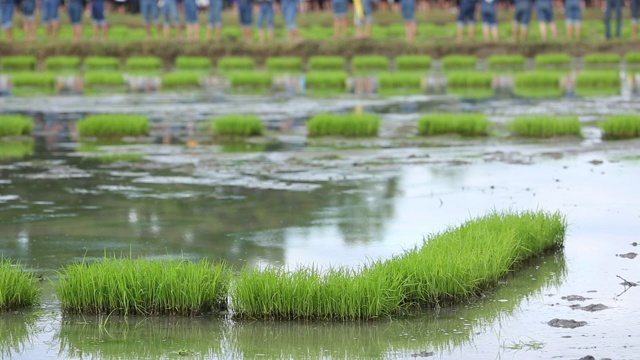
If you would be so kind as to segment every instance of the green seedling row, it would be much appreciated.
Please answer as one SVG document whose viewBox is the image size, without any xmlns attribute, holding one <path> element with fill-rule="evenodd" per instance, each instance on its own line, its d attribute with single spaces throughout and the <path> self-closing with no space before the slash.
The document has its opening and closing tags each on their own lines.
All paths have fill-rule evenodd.
<svg viewBox="0 0 640 360">
<path fill-rule="evenodd" d="M 368 113 L 358 114 L 344 114 L 320 113 L 313 116 L 307 124 L 308 136 L 312 137 L 323 136 L 365 137 L 370 137 L 377 136 L 380 124 L 380 119 L 377 115 Z"/>
<path fill-rule="evenodd" d="M 640 115 L 636 114 L 620 114 L 618 115 L 613 115 L 609 116 L 604 120 L 599 123 L 599 127 L 603 130 L 603 138 L 608 139 L 627 139 L 640 137 Z"/>
<path fill-rule="evenodd" d="M 212 66 L 212 60 L 207 57 L 178 56 L 175 60 L 175 65 L 176 69 L 181 70 L 204 70 L 209 71 Z"/>
<path fill-rule="evenodd" d="M 311 56 L 308 61 L 308 71 L 336 71 L 338 72 L 345 71 L 345 67 L 346 61 L 344 57 L 338 56 Z"/>
<path fill-rule="evenodd" d="M 577 116 L 532 115 L 519 116 L 512 120 L 508 125 L 509 130 L 516 136 L 535 138 L 548 138 L 556 136 L 581 136 L 581 126 Z"/>
<path fill-rule="evenodd" d="M 224 115 L 216 118 L 211 121 L 211 127 L 216 135 L 227 137 L 238 137 L 259 136 L 264 134 L 265 130 L 264 124 L 256 115 L 230 114 L 228 115 Z"/>
<path fill-rule="evenodd" d="M 84 59 L 84 66 L 85 70 L 119 70 L 121 62 L 119 58 L 115 57 L 91 56 Z"/>
<path fill-rule="evenodd" d="M 298 73 L 302 71 L 302 57 L 268 57 L 265 62 L 266 70 L 274 72 L 281 72 L 285 71 Z"/>
<path fill-rule="evenodd" d="M 456 134 L 464 136 L 484 136 L 488 134 L 490 124 L 485 114 L 478 113 L 432 113 L 421 116 L 418 120 L 418 134 L 428 136 L 452 134 Z"/>
<path fill-rule="evenodd" d="M 45 66 L 47 70 L 75 69 L 78 69 L 82 61 L 80 57 L 76 56 L 52 56 L 46 58 L 44 62 Z"/>
<path fill-rule="evenodd" d="M 236 71 L 253 71 L 255 67 L 255 60 L 250 57 L 237 57 L 228 56 L 219 59 L 217 63 L 217 68 L 219 72 Z"/>
<path fill-rule="evenodd" d="M 88 71 L 84 73 L 84 82 L 85 86 L 120 86 L 125 84 L 125 80 L 123 74 L 118 71 Z"/>
<path fill-rule="evenodd" d="M 447 55 L 441 59 L 442 66 L 444 70 L 461 69 L 472 69 L 476 67 L 477 61 L 477 56 L 473 55 Z"/>
<path fill-rule="evenodd" d="M 40 290 L 36 278 L 35 273 L 26 271 L 20 263 L 15 263 L 7 258 L 0 258 L 0 311 L 10 311 L 33 306 L 39 303 Z"/>
<path fill-rule="evenodd" d="M 18 115 L 0 114 L 0 137 L 11 136 L 31 135 L 33 128 L 32 119 L 28 117 L 22 115 Z"/>
<path fill-rule="evenodd" d="M 148 118 L 142 115 L 128 114 L 94 114 L 86 117 L 78 121 L 76 125 L 78 132 L 81 137 L 95 137 L 101 139 L 115 139 L 130 136 L 139 136 L 148 135 L 149 131 L 148 126 Z"/>
<path fill-rule="evenodd" d="M 537 54 L 534 59 L 535 67 L 567 67 L 571 64 L 572 58 L 570 54 L 564 53 L 548 53 L 544 54 Z"/>
<path fill-rule="evenodd" d="M 162 87 L 165 89 L 169 89 L 185 87 L 200 87 L 200 80 L 203 75 L 201 72 L 189 71 L 177 71 L 163 75 L 162 80 Z"/>
<path fill-rule="evenodd" d="M 432 58 L 427 55 L 403 55 L 395 57 L 396 70 L 400 72 L 405 71 L 421 71 L 425 72 L 429 70 L 432 64 Z"/>
</svg>

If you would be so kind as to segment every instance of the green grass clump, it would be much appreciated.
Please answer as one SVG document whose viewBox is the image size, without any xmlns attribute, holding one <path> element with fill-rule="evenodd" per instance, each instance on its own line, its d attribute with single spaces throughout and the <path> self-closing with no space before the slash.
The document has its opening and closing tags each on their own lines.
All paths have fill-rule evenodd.
<svg viewBox="0 0 640 360">
<path fill-rule="evenodd" d="M 224 57 L 218 60 L 217 65 L 218 72 L 239 71 L 253 71 L 255 67 L 255 60 L 250 57 L 241 57 L 227 56 L 229 57 Z"/>
<path fill-rule="evenodd" d="M 78 121 L 76 125 L 78 132 L 81 137 L 93 137 L 107 139 L 121 138 L 127 136 L 140 136 L 149 134 L 148 125 L 148 119 L 145 115 L 125 114 L 94 114 L 86 117 Z"/>
<path fill-rule="evenodd" d="M 626 64 L 631 65 L 639 65 L 640 63 L 640 52 L 630 52 L 625 54 L 625 60 Z"/>
<path fill-rule="evenodd" d="M 462 71 L 458 72 L 454 72 L 447 75 L 447 88 L 491 88 L 493 79 L 493 75 L 485 73 L 469 71 Z"/>
<path fill-rule="evenodd" d="M 160 70 L 162 67 L 162 61 L 159 57 L 147 56 L 134 56 L 126 59 L 125 65 L 128 70 L 141 71 L 156 70 Z"/>
<path fill-rule="evenodd" d="M 338 72 L 345 71 L 345 66 L 346 62 L 344 57 L 338 56 L 311 56 L 308 61 L 307 67 L 309 71 L 334 71 Z"/>
<path fill-rule="evenodd" d="M 90 56 L 84 59 L 84 66 L 85 70 L 115 70 L 119 69 L 120 65 L 120 59 L 116 57 L 91 56 Z"/>
<path fill-rule="evenodd" d="M 478 113 L 431 113 L 421 116 L 418 120 L 418 131 L 420 135 L 430 136 L 448 134 L 458 134 L 464 136 L 482 136 L 487 135 L 490 125 L 486 115 Z"/>
<path fill-rule="evenodd" d="M 123 74 L 118 71 L 89 71 L 84 73 L 84 84 L 89 87 L 94 86 L 120 86 L 125 84 L 125 80 Z"/>
<path fill-rule="evenodd" d="M 619 73 L 616 71 L 582 71 L 576 76 L 575 83 L 575 92 L 581 95 L 600 94 L 606 95 L 619 93 L 621 88 L 621 81 Z"/>
<path fill-rule="evenodd" d="M 12 74 L 11 77 L 14 87 L 30 87 L 41 88 L 49 90 L 53 89 L 55 83 L 56 77 L 53 73 L 45 73 L 25 72 Z"/>
<path fill-rule="evenodd" d="M 620 54 L 612 53 L 594 53 L 590 54 L 586 54 L 583 58 L 584 64 L 588 66 L 593 65 L 619 65 L 621 58 Z"/>
<path fill-rule="evenodd" d="M 608 117 L 603 121 L 598 123 L 603 132 L 603 138 L 608 139 L 624 139 L 640 137 L 640 115 L 636 114 L 621 114 L 617 115 L 612 115 Z"/>
<path fill-rule="evenodd" d="M 52 56 L 46 58 L 44 62 L 47 70 L 61 70 L 78 69 L 81 63 L 81 58 L 77 56 Z"/>
<path fill-rule="evenodd" d="M 347 74 L 342 71 L 331 72 L 327 71 L 325 72 L 319 71 L 321 72 L 310 72 L 305 75 L 305 84 L 306 88 L 311 89 L 335 89 L 343 92 L 346 90 Z"/>
<path fill-rule="evenodd" d="M 0 114 L 0 137 L 8 136 L 12 136 L 31 135 L 33 129 L 32 120 L 31 118 L 21 115 L 14 115 Z"/>
<path fill-rule="evenodd" d="M 320 113 L 313 116 L 307 123 L 308 135 L 312 137 L 319 136 L 334 136 L 357 137 L 366 137 L 377 136 L 380 124 L 380 119 L 377 115 L 368 113 L 358 114 L 346 114 Z"/>
<path fill-rule="evenodd" d="M 535 67 L 565 67 L 569 66 L 572 60 L 571 55 L 564 53 L 548 53 L 544 54 L 537 54 L 534 59 Z"/>
<path fill-rule="evenodd" d="M 199 315 L 226 308 L 226 299 L 229 286 L 230 273 L 226 264 L 212 264 L 205 260 L 193 262 L 183 260 L 173 261 L 152 261 L 140 259 L 106 257 L 100 262 L 80 262 L 67 266 L 62 270 L 56 291 L 64 312 L 70 313 L 95 314 L 106 314 L 117 313 L 127 315 Z"/>
<path fill-rule="evenodd" d="M 298 73 L 302 71 L 302 57 L 267 57 L 265 64 L 267 70 L 273 72 L 293 72 Z"/>
<path fill-rule="evenodd" d="M 386 91 L 392 91 L 404 89 L 407 90 L 411 90 L 414 92 L 420 92 L 422 79 L 424 77 L 418 73 L 385 73 L 378 75 L 378 82 L 379 90 L 382 94 Z"/>
<path fill-rule="evenodd" d="M 551 89 L 559 88 L 561 84 L 561 76 L 559 73 L 546 71 L 535 71 L 531 72 L 526 72 L 515 74 L 514 85 L 517 88 L 523 87 L 530 88 L 553 88 Z"/>
<path fill-rule="evenodd" d="M 4 258 L 0 258 L 0 311 L 16 310 L 22 308 L 29 307 L 38 304 L 40 291 L 37 282 L 36 275 L 32 272 L 26 272 L 19 263 L 13 263 L 10 259 Z"/>
<path fill-rule="evenodd" d="M 34 141 L 30 139 L 25 141 L 0 141 L 0 159 L 17 159 L 22 158 L 33 153 L 34 149 Z"/>
<path fill-rule="evenodd" d="M 28 70 L 34 70 L 37 64 L 37 60 L 35 56 L 25 56 L 21 55 L 19 56 L 6 56 L 0 57 L 0 62 L 3 71 Z"/>
<path fill-rule="evenodd" d="M 187 87 L 200 87 L 200 80 L 203 74 L 199 72 L 189 71 L 175 71 L 177 72 L 166 73 L 162 78 L 162 89 L 171 89 Z"/>
<path fill-rule="evenodd" d="M 512 120 L 508 125 L 509 130 L 514 134 L 518 136 L 537 138 L 549 138 L 555 136 L 581 136 L 581 126 L 577 116 L 563 116 L 541 115 L 526 115 L 524 116 L 519 116 Z"/>
<path fill-rule="evenodd" d="M 212 120 L 211 126 L 215 133 L 220 136 L 240 137 L 255 136 L 259 136 L 263 134 L 265 130 L 264 124 L 256 115 L 229 114 L 218 117 Z"/>
<path fill-rule="evenodd" d="M 444 70 L 459 69 L 472 69 L 476 67 L 477 61 L 477 56 L 473 55 L 447 55 L 441 59 L 442 66 Z"/>
<path fill-rule="evenodd" d="M 178 56 L 175 60 L 175 65 L 176 69 L 181 70 L 202 70 L 209 71 L 212 66 L 212 60 L 207 57 L 198 57 L 182 56 Z"/>
<path fill-rule="evenodd" d="M 352 69 L 353 73 L 363 73 L 385 71 L 389 71 L 389 60 L 386 56 L 374 55 L 358 55 L 353 57 L 351 61 Z"/>
<path fill-rule="evenodd" d="M 396 67 L 397 71 L 427 71 L 430 69 L 432 62 L 432 58 L 427 55 L 402 55 L 395 58 Z"/>
<path fill-rule="evenodd" d="M 497 55 L 492 55 L 487 58 L 487 63 L 489 67 L 493 69 L 514 68 L 522 68 L 525 64 L 526 59 L 523 55 L 517 54 L 511 55 L 495 54 Z"/>
<path fill-rule="evenodd" d="M 249 72 L 246 71 L 242 72 L 232 72 L 227 75 L 229 79 L 231 87 L 262 87 L 262 88 L 271 86 L 273 81 L 273 75 L 269 73 L 253 72 Z"/>
</svg>

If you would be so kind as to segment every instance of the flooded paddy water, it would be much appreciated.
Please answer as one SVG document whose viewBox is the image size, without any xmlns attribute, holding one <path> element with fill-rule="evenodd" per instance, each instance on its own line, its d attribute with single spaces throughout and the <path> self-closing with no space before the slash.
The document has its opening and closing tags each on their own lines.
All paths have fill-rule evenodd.
<svg viewBox="0 0 640 360">
<path fill-rule="evenodd" d="M 325 98 L 215 95 L 199 93 L 0 98 L 0 111 L 33 115 L 36 123 L 33 145 L 21 156 L 4 156 L 0 162 L 0 252 L 43 275 L 43 304 L 34 310 L 0 315 L 0 358 L 296 358 L 579 359 L 590 354 L 596 358 L 635 359 L 640 345 L 639 287 L 626 286 L 640 281 L 640 265 L 631 253 L 637 252 L 640 211 L 637 185 L 640 174 L 640 140 L 603 141 L 596 123 L 604 114 L 640 112 L 639 99 L 629 96 L 547 99 L 504 99 L 462 100 L 453 96 L 371 97 Z M 160 259 L 177 258 L 223 260 L 236 267 L 276 265 L 359 266 L 372 259 L 386 258 L 422 243 L 423 237 L 495 209 L 541 209 L 565 213 L 569 224 L 564 250 L 537 259 L 503 280 L 496 289 L 471 302 L 402 317 L 369 322 L 291 322 L 233 321 L 218 317 L 86 317 L 62 315 L 50 283 L 64 264 L 114 253 Z M 112 145 L 77 140 L 74 121 L 89 113 L 133 112 L 147 114 L 153 123 L 151 137 Z M 382 120 L 380 135 L 377 139 L 306 139 L 305 119 L 318 112 L 351 112 L 355 109 L 380 113 Z M 418 114 L 431 111 L 480 111 L 496 124 L 494 136 L 478 139 L 451 137 L 423 138 L 414 133 Z M 508 137 L 500 127 L 515 115 L 527 113 L 577 114 L 583 125 L 583 139 L 522 140 Z M 213 142 L 202 124 L 215 115 L 239 112 L 258 113 L 271 130 L 267 137 L 240 145 Z"/>
</svg>

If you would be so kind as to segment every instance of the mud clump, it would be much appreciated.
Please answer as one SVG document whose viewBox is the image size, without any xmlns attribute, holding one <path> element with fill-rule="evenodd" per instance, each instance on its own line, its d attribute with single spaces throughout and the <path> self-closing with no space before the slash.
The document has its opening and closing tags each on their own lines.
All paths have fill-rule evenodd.
<svg viewBox="0 0 640 360">
<path fill-rule="evenodd" d="M 412 354 L 411 357 L 417 358 L 418 357 L 430 357 L 435 355 L 435 353 L 434 352 L 420 351 L 422 352 Z"/>
<path fill-rule="evenodd" d="M 575 329 L 573 328 L 581 327 L 587 325 L 587 321 L 576 321 L 572 319 L 569 320 L 565 319 L 560 319 L 556 318 L 549 321 L 548 325 L 553 327 L 564 328 Z"/>
<path fill-rule="evenodd" d="M 632 252 L 628 252 L 630 253 L 622 254 L 615 255 L 622 258 L 633 259 L 639 254 Z"/>
<path fill-rule="evenodd" d="M 582 307 L 577 307 L 580 309 L 585 311 L 592 312 L 601 311 L 609 308 L 608 306 L 601 304 L 592 304 Z"/>
<path fill-rule="evenodd" d="M 568 295 L 570 296 L 565 296 L 561 297 L 561 299 L 569 301 L 584 301 L 589 300 L 592 298 L 588 298 L 578 295 Z"/>
</svg>

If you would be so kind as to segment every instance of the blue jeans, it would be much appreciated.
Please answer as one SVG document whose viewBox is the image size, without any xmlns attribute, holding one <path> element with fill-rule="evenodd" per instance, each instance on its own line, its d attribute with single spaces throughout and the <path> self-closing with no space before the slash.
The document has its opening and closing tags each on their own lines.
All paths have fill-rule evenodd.
<svg viewBox="0 0 640 360">
<path fill-rule="evenodd" d="M 622 6 L 623 0 L 607 0 L 606 7 L 604 22 L 605 22 L 605 35 L 607 39 L 611 37 L 610 25 L 611 13 L 613 8 L 615 7 L 616 15 L 616 36 L 619 37 L 621 36 L 621 27 L 622 23 L 621 19 L 622 13 Z"/>
<path fill-rule="evenodd" d="M 176 0 L 164 0 L 163 8 L 162 9 L 164 16 L 164 21 L 165 25 L 176 25 L 180 23 L 178 8 Z"/>
<path fill-rule="evenodd" d="M 106 25 L 105 8 L 105 0 L 91 0 L 91 11 L 92 23 L 95 25 Z"/>
<path fill-rule="evenodd" d="M 552 0 L 536 0 L 535 2 L 538 15 L 539 22 L 545 23 L 549 23 L 553 22 L 554 18 L 553 13 L 553 5 Z"/>
<path fill-rule="evenodd" d="M 1 26 L 3 30 L 13 27 L 13 21 L 12 23 L 14 8 L 14 0 L 0 0 Z"/>
<path fill-rule="evenodd" d="M 632 23 L 635 25 L 640 17 L 640 0 L 630 0 L 631 13 Z"/>
<path fill-rule="evenodd" d="M 196 24 L 198 21 L 198 7 L 195 0 L 184 0 L 183 2 L 183 6 L 185 17 L 186 23 L 189 24 Z"/>
<path fill-rule="evenodd" d="M 566 0 L 565 5 L 565 12 L 566 22 L 572 24 L 580 24 L 582 16 L 581 15 L 581 5 L 580 0 Z"/>
<path fill-rule="evenodd" d="M 516 0 L 515 7 L 515 17 L 514 22 L 525 28 L 529 26 L 529 24 L 531 17 L 531 12 L 533 4 L 530 0 Z"/>
<path fill-rule="evenodd" d="M 82 15 L 83 9 L 81 1 L 77 0 L 71 0 L 68 5 L 68 12 L 70 20 L 71 25 L 78 26 L 76 25 L 81 25 L 82 21 Z"/>
<path fill-rule="evenodd" d="M 401 0 L 401 11 L 403 19 L 405 22 L 414 21 L 415 19 L 415 14 L 416 0 Z"/>
<path fill-rule="evenodd" d="M 461 0 L 460 3 L 459 13 L 457 18 L 457 22 L 458 26 L 463 26 L 466 22 L 470 25 L 475 25 L 475 14 L 476 0 Z"/>
<path fill-rule="evenodd" d="M 58 9 L 60 4 L 60 0 L 42 0 L 42 22 L 45 24 L 58 22 L 59 15 L 58 14 Z"/>
<path fill-rule="evenodd" d="M 244 27 L 252 26 L 253 20 L 253 10 L 252 8 L 253 4 L 253 0 L 238 0 L 238 8 L 240 25 Z"/>
<path fill-rule="evenodd" d="M 34 13 L 36 4 L 35 5 L 35 0 L 22 0 L 21 5 L 21 10 L 23 15 L 23 19 L 26 20 L 33 20 Z"/>
<path fill-rule="evenodd" d="M 332 0 L 332 4 L 333 12 L 334 16 L 339 17 L 343 17 L 347 15 L 348 9 L 348 1 L 346 0 Z"/>
<path fill-rule="evenodd" d="M 262 25 L 267 25 L 268 29 L 273 29 L 274 10 L 273 12 L 273 3 L 268 1 L 261 2 L 259 11 L 256 24 L 257 28 L 265 27 Z"/>
<path fill-rule="evenodd" d="M 490 3 L 484 0 L 481 0 L 481 6 L 480 6 L 482 21 L 483 25 L 493 26 L 497 26 L 496 5 L 497 1 L 495 0 Z"/>
<path fill-rule="evenodd" d="M 223 4 L 223 0 L 210 0 L 208 12 L 208 22 L 209 26 L 214 27 L 212 26 L 220 27 L 222 24 L 222 16 Z"/>
<path fill-rule="evenodd" d="M 281 2 L 283 18 L 287 29 L 296 29 L 296 25 L 295 21 L 297 13 L 298 7 L 298 0 L 282 0 Z"/>
<path fill-rule="evenodd" d="M 142 15 L 144 24 L 148 24 L 153 21 L 153 22 L 157 22 L 159 17 L 159 8 L 158 10 L 157 0 L 140 0 L 140 11 Z"/>
</svg>

